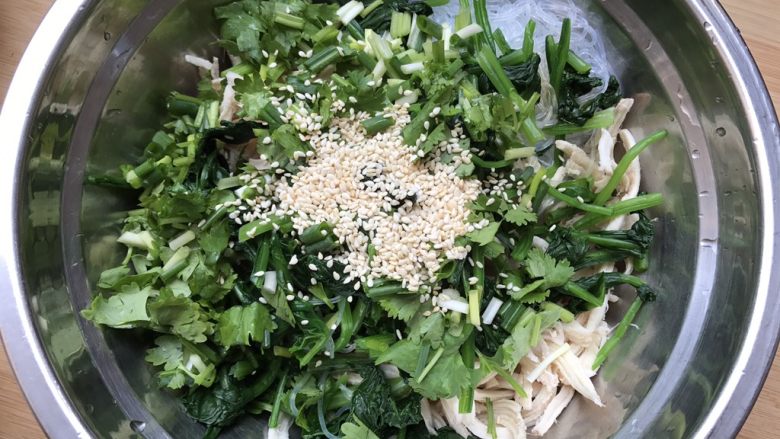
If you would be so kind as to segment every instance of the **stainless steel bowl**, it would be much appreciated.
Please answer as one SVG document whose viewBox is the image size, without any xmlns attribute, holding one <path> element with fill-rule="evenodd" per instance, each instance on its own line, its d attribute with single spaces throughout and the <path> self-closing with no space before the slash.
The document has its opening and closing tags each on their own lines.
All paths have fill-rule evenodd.
<svg viewBox="0 0 780 439">
<path fill-rule="evenodd" d="M 642 310 L 636 331 L 620 346 L 621 353 L 604 368 L 597 383 L 609 406 L 599 410 L 581 400 L 573 403 L 549 437 L 730 437 L 740 428 L 762 384 L 778 341 L 780 304 L 775 263 L 777 223 L 778 124 L 764 84 L 739 34 L 715 0 L 605 0 L 582 2 L 612 43 L 613 60 L 619 60 L 619 77 L 639 104 L 628 124 L 641 134 L 665 127 L 674 135 L 642 157 L 645 189 L 663 192 L 668 202 L 654 214 L 659 218 L 650 282 L 662 292 L 657 303 Z M 152 372 L 143 362 L 145 334 L 98 330 L 77 315 L 88 302 L 99 273 L 122 258 L 114 243 L 124 211 L 132 207 L 131 196 L 88 184 L 89 175 L 135 159 L 161 119 L 166 91 L 192 89 L 196 79 L 193 69 L 183 64 L 182 53 L 216 52 L 211 9 L 217 0 L 62 0 L 56 3 L 32 42 L 15 77 L 0 118 L 0 131 L 6 140 L 0 175 L 3 184 L 0 247 L 2 266 L 0 325 L 15 371 L 43 427 L 52 438 L 97 437 L 195 437 L 204 430 L 184 415 L 172 396 L 155 388 Z M 259 436 L 259 421 L 247 420 L 229 432 L 230 437 Z"/>
</svg>

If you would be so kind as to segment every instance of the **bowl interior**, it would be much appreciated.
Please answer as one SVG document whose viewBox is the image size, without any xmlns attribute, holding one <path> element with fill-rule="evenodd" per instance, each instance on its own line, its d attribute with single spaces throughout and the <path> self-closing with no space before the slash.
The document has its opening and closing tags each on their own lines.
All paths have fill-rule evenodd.
<svg viewBox="0 0 780 439">
<path fill-rule="evenodd" d="M 643 189 L 665 194 L 665 205 L 654 212 L 657 236 L 647 279 L 660 293 L 657 302 L 643 309 L 632 330 L 596 379 L 607 408 L 601 409 L 577 398 L 550 433 L 549 438 L 630 437 L 680 437 L 692 434 L 709 410 L 735 360 L 745 334 L 754 298 L 761 245 L 761 201 L 754 168 L 755 156 L 753 136 L 740 95 L 707 28 L 684 1 L 662 0 L 651 2 L 632 0 L 621 2 L 579 1 L 610 42 L 609 52 L 627 95 L 637 102 L 626 124 L 638 138 L 663 127 L 671 132 L 669 139 L 652 147 L 642 158 Z M 100 437 L 120 437 L 140 433 L 148 437 L 197 437 L 204 429 L 188 419 L 169 393 L 157 389 L 153 373 L 143 359 L 149 335 L 97 329 L 76 315 L 91 299 L 100 272 L 119 263 L 124 255 L 115 243 L 125 211 L 134 208 L 133 195 L 91 184 L 89 178 L 137 159 L 164 116 L 164 99 L 169 90 L 193 91 L 198 72 L 183 62 L 183 53 L 207 56 L 219 53 L 211 8 L 222 1 L 188 0 L 94 2 L 81 26 L 69 37 L 42 94 L 22 166 L 19 242 L 25 286 L 41 340 L 65 391 L 87 425 Z M 257 436 L 260 421 L 246 418 L 226 437 Z M 608 317 L 614 322 L 625 309 L 625 304 L 617 303 Z"/>
</svg>

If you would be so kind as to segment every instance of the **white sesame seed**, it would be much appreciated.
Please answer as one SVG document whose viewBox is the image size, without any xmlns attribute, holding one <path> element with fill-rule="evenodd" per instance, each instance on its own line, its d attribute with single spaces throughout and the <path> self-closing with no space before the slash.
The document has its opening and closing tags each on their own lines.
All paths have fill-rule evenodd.
<svg viewBox="0 0 780 439">
<path fill-rule="evenodd" d="M 287 301 L 293 301 L 295 298 L 295 296 L 291 294 L 289 295 L 287 295 L 286 298 Z"/>
<path fill-rule="evenodd" d="M 309 320 L 305 319 L 300 321 L 301 325 L 305 325 L 304 326 L 309 324 Z"/>
</svg>

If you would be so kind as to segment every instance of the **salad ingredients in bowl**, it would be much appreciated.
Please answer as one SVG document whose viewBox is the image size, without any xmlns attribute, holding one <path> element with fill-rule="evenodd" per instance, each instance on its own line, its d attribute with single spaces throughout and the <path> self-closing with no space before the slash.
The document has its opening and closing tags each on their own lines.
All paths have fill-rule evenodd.
<svg viewBox="0 0 780 439">
<path fill-rule="evenodd" d="M 316 2 L 243 0 L 217 8 L 226 58 L 185 57 L 204 74 L 195 94 L 173 91 L 167 101 L 169 115 L 138 161 L 95 181 L 137 190 L 139 208 L 129 212 L 117 241 L 128 249 L 123 263 L 100 274 L 99 293 L 82 315 L 96 324 L 123 329 L 140 327 L 157 335 L 145 358 L 157 370 L 160 385 L 178 393 L 188 414 L 208 427 L 206 437 L 215 437 L 244 414 L 268 417 L 269 437 L 285 437 L 295 427 L 306 437 L 385 438 L 463 437 L 514 438 L 545 434 L 576 394 L 599 406 L 603 403 L 591 379 L 627 331 L 641 307 L 656 294 L 637 274 L 647 270 L 654 225 L 645 211 L 664 202 L 659 194 L 641 194 L 640 153 L 666 136 L 664 130 L 639 139 L 621 127 L 634 102 L 623 97 L 617 79 L 599 77 L 584 56 L 572 50 L 572 19 L 559 17 L 560 32 L 539 40 L 534 19 L 515 37 L 490 24 L 485 0 L 449 5 L 439 1 Z M 612 329 L 604 319 L 614 301 L 628 301 L 623 319 Z M 637 292 L 619 298 L 613 291 L 621 286 Z"/>
</svg>

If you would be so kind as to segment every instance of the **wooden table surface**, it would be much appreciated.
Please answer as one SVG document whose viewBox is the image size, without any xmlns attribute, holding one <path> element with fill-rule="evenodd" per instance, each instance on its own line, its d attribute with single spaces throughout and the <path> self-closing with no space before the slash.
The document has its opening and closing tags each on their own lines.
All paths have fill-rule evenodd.
<svg viewBox="0 0 780 439">
<path fill-rule="evenodd" d="M 780 25 L 780 0 L 723 0 L 724 5 L 741 30 L 758 62 L 776 105 L 780 106 L 780 34 L 777 30 Z M 4 100 L 8 85 L 25 47 L 52 1 L 48 0 L 0 0 L 0 101 Z M 21 393 L 7 360 L 4 349 L 0 349 L 0 439 L 36 439 L 45 437 Z M 775 364 L 748 420 L 738 437 L 742 439 L 772 439 L 780 437 L 780 354 L 775 358 Z"/>
</svg>

